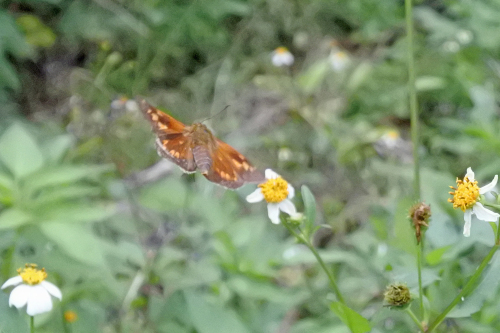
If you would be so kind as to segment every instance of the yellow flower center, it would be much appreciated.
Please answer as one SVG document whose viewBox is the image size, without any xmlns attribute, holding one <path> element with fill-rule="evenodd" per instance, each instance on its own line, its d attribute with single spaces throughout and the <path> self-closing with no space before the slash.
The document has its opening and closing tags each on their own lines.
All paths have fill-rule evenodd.
<svg viewBox="0 0 500 333">
<path fill-rule="evenodd" d="M 287 48 L 285 47 L 279 47 L 275 49 L 275 52 L 278 54 L 284 54 L 289 52 Z"/>
<path fill-rule="evenodd" d="M 288 190 L 288 183 L 281 177 L 276 177 L 278 178 L 268 180 L 264 183 L 258 185 L 260 188 L 266 202 L 271 203 L 278 203 L 286 199 L 289 193 Z"/>
<path fill-rule="evenodd" d="M 387 135 L 388 138 L 393 139 L 398 139 L 400 135 L 399 134 L 398 132 L 394 130 L 389 130 L 391 131 L 388 131 L 386 135 Z"/>
<path fill-rule="evenodd" d="M 40 270 L 36 268 L 38 266 L 35 264 L 26 264 L 24 269 L 19 268 L 17 271 L 18 273 L 22 278 L 24 283 L 27 284 L 32 285 L 36 285 L 40 283 L 46 279 L 47 277 L 47 272 L 46 274 L 44 267 Z"/>
<path fill-rule="evenodd" d="M 476 181 L 471 182 L 468 177 L 464 177 L 463 181 L 457 178 L 457 188 L 450 186 L 450 188 L 454 189 L 454 192 L 449 192 L 449 194 L 453 195 L 453 199 L 448 199 L 448 202 L 453 203 L 453 208 L 459 208 L 464 212 L 468 209 L 472 208 L 478 200 L 479 196 L 479 188 Z"/>
</svg>

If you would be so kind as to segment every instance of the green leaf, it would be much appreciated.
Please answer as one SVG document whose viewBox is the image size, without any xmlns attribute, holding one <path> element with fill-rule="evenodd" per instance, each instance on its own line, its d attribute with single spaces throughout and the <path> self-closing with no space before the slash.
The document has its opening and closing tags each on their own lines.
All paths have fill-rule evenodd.
<svg viewBox="0 0 500 333">
<path fill-rule="evenodd" d="M 21 88 L 21 83 L 17 73 L 12 65 L 0 54 L 0 87 L 7 87 L 12 89 L 16 91 Z"/>
<path fill-rule="evenodd" d="M 0 51 L 6 51 L 11 54 L 18 58 L 29 57 L 34 55 L 34 49 L 26 42 L 24 34 L 20 30 L 14 19 L 14 16 L 0 9 L 0 35 L 1 47 Z M 0 53 L 0 59 L 3 59 L 3 55 Z"/>
<path fill-rule="evenodd" d="M 189 314 L 198 333 L 243 333 L 250 332 L 237 315 L 234 310 L 225 308 L 222 305 L 215 301 L 209 301 L 207 295 L 198 292 L 190 291 L 185 291 L 184 294 L 187 302 Z"/>
<path fill-rule="evenodd" d="M 348 326 L 352 333 L 361 333 L 368 332 L 372 329 L 369 321 L 353 310 L 339 302 L 333 302 L 331 305 L 331 310 Z"/>
<path fill-rule="evenodd" d="M 44 233 L 46 237 L 50 239 L 61 248 L 61 251 L 81 262 L 87 264 L 94 266 L 104 266 L 105 263 L 103 255 L 101 240 L 93 234 L 91 226 L 82 224 L 73 224 L 52 222 L 54 223 L 44 223 L 39 225 L 40 229 Z"/>
<path fill-rule="evenodd" d="M 440 263 L 441 263 L 443 255 L 451 248 L 451 245 L 447 246 L 446 246 L 439 248 L 438 248 L 432 251 L 426 255 L 426 260 L 429 264 L 430 265 L 436 265 Z"/>
<path fill-rule="evenodd" d="M 312 193 L 309 188 L 305 185 L 304 184 L 301 188 L 301 192 L 304 203 L 305 209 L 305 214 L 307 219 L 306 222 L 306 230 L 308 235 L 312 234 L 316 218 L 316 203 L 314 195 Z"/>
<path fill-rule="evenodd" d="M 48 161 L 59 162 L 61 161 L 65 154 L 69 151 L 73 144 L 74 140 L 73 136 L 67 135 L 60 135 L 45 142 L 41 148 L 44 156 L 46 156 Z"/>
<path fill-rule="evenodd" d="M 41 196 L 37 197 L 36 201 L 34 205 L 34 209 L 38 209 L 39 206 L 42 210 L 45 206 L 52 205 L 65 205 L 68 201 L 76 199 L 80 199 L 94 197 L 98 196 L 102 192 L 99 188 L 94 186 L 80 185 L 76 185 L 74 186 L 55 187 L 49 190 L 44 190 Z"/>
<path fill-rule="evenodd" d="M 19 210 L 15 208 L 10 208 L 3 210 L 0 214 L 0 230 L 3 229 L 15 228 L 23 225 L 29 223 L 33 222 L 33 216 L 26 212 Z"/>
<path fill-rule="evenodd" d="M 29 331 L 28 322 L 26 319 L 26 315 L 21 311 L 19 311 L 14 307 L 9 307 L 9 295 L 4 292 L 0 292 L 0 333 L 10 333 L 27 332 Z"/>
<path fill-rule="evenodd" d="M 22 27 L 25 33 L 27 42 L 32 45 L 42 47 L 49 47 L 53 45 L 56 39 L 55 33 L 48 27 L 37 17 L 29 14 L 25 14 L 18 17 L 16 21 L 18 25 Z"/>
<path fill-rule="evenodd" d="M 408 217 L 409 208 L 415 203 L 411 198 L 401 198 L 398 203 L 396 210 L 394 214 L 394 230 L 393 234 L 398 236 L 393 237 L 390 241 L 393 246 L 416 256 L 416 241 L 415 230 L 412 225 Z"/>
<path fill-rule="evenodd" d="M 112 206 L 105 206 L 93 204 L 65 204 L 54 207 L 55 206 L 49 206 L 44 210 L 42 206 L 36 210 L 39 212 L 39 218 L 41 222 L 50 222 L 73 223 L 79 223 L 98 222 L 106 219 L 112 216 L 116 212 Z"/>
<path fill-rule="evenodd" d="M 323 81 L 326 75 L 330 70 L 330 66 L 328 61 L 319 61 L 306 70 L 298 79 L 299 85 L 303 88 L 305 92 L 310 93 L 316 90 L 316 89 Z"/>
<path fill-rule="evenodd" d="M 101 173 L 110 171 L 114 169 L 112 165 L 97 166 L 81 165 L 79 166 L 58 166 L 54 168 L 41 170 L 41 171 L 31 175 L 28 177 L 26 182 L 30 189 L 35 191 L 47 186 L 53 186 L 74 183 L 82 179 L 95 176 Z"/>
<path fill-rule="evenodd" d="M 458 304 L 446 317 L 453 318 L 470 317 L 470 315 L 481 310 L 485 301 L 487 300 L 496 301 L 495 294 L 491 292 L 498 290 L 500 282 L 498 278 L 500 274 L 500 257 L 497 253 L 492 259 L 486 272 L 482 272 L 484 277 L 477 287 Z"/>
<path fill-rule="evenodd" d="M 44 163 L 42 154 L 35 139 L 31 135 L 22 125 L 16 123 L 7 129 L 0 139 L 0 160 L 6 165 L 16 178 L 21 178 L 38 170 L 42 167 Z"/>
<path fill-rule="evenodd" d="M 14 182 L 12 178 L 6 174 L 2 173 L 0 173 L 0 187 L 12 190 L 14 186 Z"/>
<path fill-rule="evenodd" d="M 13 198 L 12 197 L 12 193 L 14 186 L 13 179 L 9 176 L 3 173 L 0 173 L 0 203 L 1 203 L 9 207 L 12 203 Z"/>
</svg>

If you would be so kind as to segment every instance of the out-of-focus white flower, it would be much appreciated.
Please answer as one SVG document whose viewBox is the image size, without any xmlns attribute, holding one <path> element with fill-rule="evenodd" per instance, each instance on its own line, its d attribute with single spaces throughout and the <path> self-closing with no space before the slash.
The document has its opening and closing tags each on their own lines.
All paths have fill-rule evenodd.
<svg viewBox="0 0 500 333">
<path fill-rule="evenodd" d="M 272 61 L 273 65 L 278 67 L 285 66 L 291 66 L 294 62 L 294 57 L 290 51 L 285 47 L 277 47 L 272 53 Z"/>
<path fill-rule="evenodd" d="M 127 97 L 123 96 L 120 97 L 115 99 L 111 102 L 111 108 L 115 110 L 124 110 L 128 112 L 136 112 L 140 109 L 139 108 L 136 101 L 132 99 L 128 99 Z"/>
<path fill-rule="evenodd" d="M 459 43 L 465 45 L 465 44 L 469 44 L 472 40 L 473 38 L 473 34 L 470 30 L 466 30 L 462 29 L 458 31 L 455 36 Z"/>
<path fill-rule="evenodd" d="M 496 174 L 494 178 L 490 183 L 480 188 L 478 187 L 477 182 L 474 177 L 474 173 L 470 167 L 469 167 L 463 180 L 458 179 L 456 180 L 457 188 L 450 186 L 455 192 L 448 192 L 454 197 L 447 200 L 452 203 L 454 208 L 460 208 L 464 213 L 464 218 L 465 224 L 463 233 L 466 238 L 470 236 L 471 223 L 472 215 L 475 215 L 480 220 L 488 222 L 496 222 L 500 216 L 500 214 L 494 212 L 486 208 L 479 202 L 481 199 L 480 195 L 485 194 L 493 190 L 497 183 L 498 177 Z"/>
<path fill-rule="evenodd" d="M 350 64 L 350 58 L 347 52 L 339 50 L 332 50 L 329 55 L 328 59 L 332 68 L 335 72 L 340 72 L 346 69 Z"/>
<path fill-rule="evenodd" d="M 460 44 L 457 42 L 453 40 L 450 40 L 443 43 L 442 47 L 444 50 L 445 51 L 451 53 L 455 53 L 459 51 L 460 49 Z"/>
<path fill-rule="evenodd" d="M 384 133 L 380 139 L 379 138 L 378 142 L 383 144 L 386 148 L 391 149 L 392 149 L 396 148 L 402 139 L 398 131 L 393 129 L 391 129 Z"/>
<path fill-rule="evenodd" d="M 1 286 L 1 290 L 11 286 L 16 286 L 11 292 L 9 299 L 9 306 L 14 306 L 18 309 L 27 306 L 26 313 L 31 316 L 43 313 L 48 312 L 52 309 L 52 301 L 50 295 L 62 300 L 62 294 L 59 288 L 50 282 L 45 281 L 47 274 L 43 268 L 40 271 L 35 264 L 26 264 L 25 269 L 18 269 L 18 276 L 9 279 Z"/>
<path fill-rule="evenodd" d="M 387 158 L 395 158 L 399 160 L 404 163 L 410 163 L 412 160 L 412 146 L 411 141 L 408 141 L 402 138 L 398 130 L 396 129 L 390 129 L 388 130 L 384 130 L 383 135 L 374 143 L 374 147 L 377 153 L 381 156 Z"/>
<path fill-rule="evenodd" d="M 251 203 L 259 202 L 265 200 L 268 204 L 268 215 L 271 221 L 276 224 L 280 223 L 279 215 L 281 211 L 293 217 L 297 215 L 296 207 L 291 200 L 294 196 L 294 188 L 279 175 L 271 169 L 266 169 L 265 174 L 266 182 L 259 185 L 257 189 L 254 192 L 247 196 L 246 200 Z"/>
</svg>

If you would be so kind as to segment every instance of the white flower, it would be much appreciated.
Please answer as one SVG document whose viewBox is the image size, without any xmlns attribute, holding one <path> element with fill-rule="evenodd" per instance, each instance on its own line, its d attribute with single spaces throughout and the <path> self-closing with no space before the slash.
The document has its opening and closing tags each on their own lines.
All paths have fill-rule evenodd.
<svg viewBox="0 0 500 333">
<path fill-rule="evenodd" d="M 336 50 L 331 52 L 328 58 L 331 66 L 334 71 L 336 72 L 340 72 L 345 69 L 350 65 L 350 60 L 349 56 L 346 52 L 338 50 Z"/>
<path fill-rule="evenodd" d="M 38 270 L 34 264 L 27 264 L 25 268 L 18 270 L 19 275 L 9 279 L 1 286 L 1 290 L 11 286 L 16 286 L 11 292 L 9 299 L 9 306 L 14 306 L 19 309 L 27 305 L 26 311 L 29 316 L 32 316 L 50 311 L 52 308 L 52 301 L 50 295 L 62 300 L 62 294 L 59 288 L 50 282 L 45 281 L 47 274 L 44 269 Z"/>
<path fill-rule="evenodd" d="M 279 175 L 271 169 L 266 169 L 265 174 L 266 182 L 259 185 L 259 188 L 249 195 L 247 196 L 246 200 L 251 203 L 259 202 L 265 200 L 268 204 L 268 215 L 271 221 L 276 224 L 280 223 L 279 215 L 281 211 L 288 214 L 293 217 L 297 214 L 296 208 L 291 200 L 294 196 L 294 188 L 289 184 Z"/>
<path fill-rule="evenodd" d="M 500 216 L 500 214 L 494 212 L 484 207 L 480 202 L 480 195 L 483 195 L 493 190 L 497 183 L 498 175 L 495 175 L 494 179 L 488 184 L 480 188 L 478 187 L 477 182 L 474 177 L 474 173 L 470 167 L 469 167 L 463 180 L 457 179 L 457 188 L 449 186 L 456 191 L 448 193 L 452 194 L 454 199 L 448 199 L 449 202 L 453 203 L 453 207 L 462 209 L 464 213 L 464 219 L 465 223 L 463 232 L 464 236 L 469 237 L 470 235 L 471 223 L 472 215 L 476 215 L 479 220 L 490 222 L 496 222 Z"/>
<path fill-rule="evenodd" d="M 272 56 L 272 61 L 273 65 L 278 67 L 285 66 L 291 66 L 294 62 L 294 56 L 289 51 L 286 47 L 278 47 L 273 51 Z"/>
</svg>

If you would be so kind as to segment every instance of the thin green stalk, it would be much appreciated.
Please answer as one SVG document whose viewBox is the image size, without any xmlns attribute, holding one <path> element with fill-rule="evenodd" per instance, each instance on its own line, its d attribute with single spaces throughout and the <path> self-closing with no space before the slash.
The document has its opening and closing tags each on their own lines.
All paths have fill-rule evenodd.
<svg viewBox="0 0 500 333">
<path fill-rule="evenodd" d="M 422 236 L 421 240 L 417 246 L 417 264 L 418 278 L 419 296 L 420 316 L 425 319 L 425 310 L 423 298 L 422 275 L 422 264 L 423 242 L 423 238 Z"/>
<path fill-rule="evenodd" d="M 409 306 L 406 310 L 410 317 L 420 329 L 423 333 L 425 331 L 423 326 L 419 319 L 416 316 L 411 310 Z"/>
<path fill-rule="evenodd" d="M 418 106 L 415 83 L 415 71 L 414 50 L 413 46 L 414 42 L 413 16 L 412 12 L 413 6 L 412 0 L 405 0 L 405 13 L 407 36 L 408 77 L 408 85 L 409 99 L 411 118 L 411 133 L 413 148 L 414 172 L 414 198 L 419 201 L 421 197 L 420 185 L 419 154 L 418 155 L 419 141 Z M 424 316 L 424 310 L 422 280 L 421 268 L 422 264 L 423 242 L 419 243 L 417 251 L 417 259 L 418 279 L 419 289 L 420 311 L 422 316 Z"/>
<path fill-rule="evenodd" d="M 462 298 L 466 297 L 476 286 L 476 284 L 482 273 L 487 266 L 491 260 L 493 256 L 499 247 L 496 243 L 492 248 L 488 254 L 483 260 L 478 268 L 461 291 L 453 300 L 448 306 L 434 321 L 428 328 L 427 332 L 431 332 L 444 320 L 446 316 L 458 303 L 462 301 Z"/>
<path fill-rule="evenodd" d="M 407 34 L 408 78 L 408 86 L 410 107 L 411 119 L 411 133 L 413 148 L 414 172 L 414 195 L 417 200 L 421 198 L 420 186 L 419 157 L 418 153 L 419 143 L 419 136 L 418 129 L 419 131 L 418 116 L 418 106 L 415 83 L 415 76 L 414 53 L 413 43 L 414 37 L 412 13 L 412 0 L 405 0 L 405 10 Z"/>
<path fill-rule="evenodd" d="M 345 301 L 336 283 L 335 279 L 333 275 L 326 265 L 317 251 L 311 243 L 309 239 L 302 234 L 298 234 L 289 224 L 286 220 L 282 219 L 283 225 L 296 237 L 298 241 L 306 245 L 311 251 L 316 258 L 321 267 L 327 275 L 330 283 L 335 294 L 339 302 L 346 306 Z"/>
<path fill-rule="evenodd" d="M 30 333 L 34 333 L 35 331 L 34 320 L 34 316 L 30 316 Z"/>
</svg>

